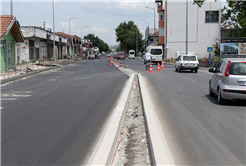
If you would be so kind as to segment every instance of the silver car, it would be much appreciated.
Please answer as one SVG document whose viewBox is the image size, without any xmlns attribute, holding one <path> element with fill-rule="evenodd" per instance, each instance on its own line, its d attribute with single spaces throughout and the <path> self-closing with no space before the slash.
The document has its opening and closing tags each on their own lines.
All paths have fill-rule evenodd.
<svg viewBox="0 0 246 166">
<path fill-rule="evenodd" d="M 213 73 L 209 80 L 209 96 L 213 96 L 217 95 L 219 104 L 224 104 L 226 100 L 235 100 L 239 99 L 246 100 L 246 59 L 244 58 L 225 58 L 218 62 L 218 63 L 215 68 L 213 68 L 209 69 L 209 72 Z"/>
</svg>

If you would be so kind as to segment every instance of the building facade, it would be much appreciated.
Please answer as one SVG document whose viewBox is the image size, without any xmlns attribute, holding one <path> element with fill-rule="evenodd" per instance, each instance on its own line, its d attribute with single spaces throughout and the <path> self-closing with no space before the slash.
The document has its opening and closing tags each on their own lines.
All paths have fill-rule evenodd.
<svg viewBox="0 0 246 166">
<path fill-rule="evenodd" d="M 24 38 L 21 32 L 19 23 L 15 17 L 11 15 L 1 15 L 1 24 L 0 31 L 1 43 L 0 47 L 1 61 L 1 73 L 3 73 L 5 71 L 12 70 L 16 70 L 17 58 L 17 42 L 21 42 L 22 43 L 24 42 Z"/>
<path fill-rule="evenodd" d="M 221 17 L 221 1 L 205 1 L 203 5 L 199 7 L 191 1 L 188 1 L 188 52 L 197 54 L 196 55 L 200 58 L 207 56 L 206 48 L 215 44 L 216 40 L 220 39 Z M 156 0 L 156 2 L 159 6 L 161 5 L 163 10 L 158 10 L 159 12 L 162 11 L 164 12 L 164 22 L 159 22 L 159 27 L 162 27 L 162 24 L 164 24 L 164 33 L 165 55 L 165 59 L 175 58 L 181 53 L 186 53 L 186 1 L 174 1 L 160 0 Z M 160 35 L 159 38 L 163 38 Z"/>
</svg>

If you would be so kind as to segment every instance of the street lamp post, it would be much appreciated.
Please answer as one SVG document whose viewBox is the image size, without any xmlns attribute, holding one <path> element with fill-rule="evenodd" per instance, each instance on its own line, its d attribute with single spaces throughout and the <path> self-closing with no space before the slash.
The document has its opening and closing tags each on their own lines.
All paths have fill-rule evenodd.
<svg viewBox="0 0 246 166">
<path fill-rule="evenodd" d="M 144 7 L 154 10 L 154 45 L 156 45 L 155 40 L 155 9 L 153 8 L 151 8 L 147 6 Z"/>
<path fill-rule="evenodd" d="M 77 18 L 79 17 L 72 17 L 74 18 L 70 18 L 69 21 L 69 36 L 71 40 L 71 31 L 70 24 L 70 20 Z M 71 51 L 72 43 L 70 40 L 70 47 L 69 52 L 71 55 Z"/>
<path fill-rule="evenodd" d="M 86 26 L 82 26 L 81 29 L 81 41 L 82 51 L 82 55 L 81 55 L 83 58 L 83 39 L 82 41 L 83 35 L 83 31 L 82 30 L 83 28 L 88 26 L 87 24 Z"/>
<path fill-rule="evenodd" d="M 87 24 L 86 26 L 82 26 L 81 29 L 81 41 L 83 36 L 83 31 L 82 30 L 83 28 L 88 26 Z"/>
<path fill-rule="evenodd" d="M 144 52 L 146 52 L 146 46 L 147 45 L 145 40 Z M 146 29 L 147 29 L 147 21 L 146 20 L 140 19 L 141 21 L 145 21 L 146 22 Z M 145 36 L 145 39 L 146 39 L 146 36 Z M 145 35 L 147 35 L 145 34 Z"/>
</svg>

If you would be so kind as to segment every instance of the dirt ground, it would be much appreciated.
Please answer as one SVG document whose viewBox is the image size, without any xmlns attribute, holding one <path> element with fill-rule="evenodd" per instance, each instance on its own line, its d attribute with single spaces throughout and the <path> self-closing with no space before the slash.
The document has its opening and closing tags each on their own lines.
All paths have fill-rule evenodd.
<svg viewBox="0 0 246 166">
<path fill-rule="evenodd" d="M 142 103 L 140 94 L 139 90 L 139 86 L 137 77 L 135 77 L 134 84 L 131 94 L 131 97 L 129 101 L 127 110 L 125 115 L 120 137 L 118 145 L 118 147 L 115 154 L 113 163 L 112 165 L 146 165 L 150 165 L 149 152 L 147 138 L 146 134 L 145 121 L 142 107 Z"/>
</svg>

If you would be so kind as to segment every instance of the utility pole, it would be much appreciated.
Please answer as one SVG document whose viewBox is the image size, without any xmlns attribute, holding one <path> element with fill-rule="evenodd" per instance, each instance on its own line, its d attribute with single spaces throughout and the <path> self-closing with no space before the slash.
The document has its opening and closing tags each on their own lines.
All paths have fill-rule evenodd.
<svg viewBox="0 0 246 166">
<path fill-rule="evenodd" d="M 188 53 L 188 0 L 186 0 L 186 56 Z"/>
<path fill-rule="evenodd" d="M 137 55 L 138 51 L 138 31 L 136 29 L 136 54 L 138 57 L 138 53 Z"/>
<path fill-rule="evenodd" d="M 13 1 L 11 0 L 11 14 L 13 17 Z"/>
<path fill-rule="evenodd" d="M 54 11 L 54 0 L 53 1 L 53 55 L 54 63 L 56 59 L 55 54 L 55 24 Z"/>
<path fill-rule="evenodd" d="M 45 28 L 46 22 L 44 20 L 43 24 L 45 30 Z"/>
</svg>

